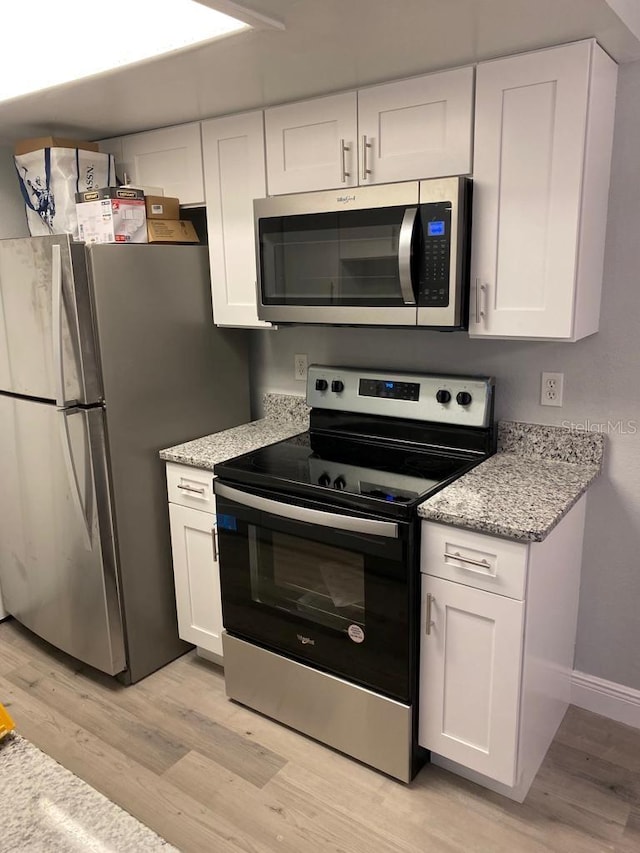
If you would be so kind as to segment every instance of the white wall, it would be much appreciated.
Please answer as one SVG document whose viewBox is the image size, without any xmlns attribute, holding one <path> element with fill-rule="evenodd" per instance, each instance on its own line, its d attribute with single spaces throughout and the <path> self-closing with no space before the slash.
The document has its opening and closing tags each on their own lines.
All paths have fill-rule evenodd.
<svg viewBox="0 0 640 853">
<path fill-rule="evenodd" d="M 255 405 L 265 390 L 304 394 L 304 384 L 293 380 L 293 354 L 307 352 L 310 362 L 417 370 L 493 374 L 497 381 L 497 417 L 532 422 L 558 424 L 567 421 L 596 424 L 620 423 L 620 432 L 609 429 L 604 476 L 589 490 L 578 633 L 575 667 L 583 672 L 640 689 L 640 73 L 640 62 L 620 68 L 600 333 L 575 344 L 527 342 L 470 341 L 464 333 L 447 334 L 410 330 L 297 327 L 251 333 Z M 539 406 L 540 371 L 560 371 L 565 374 L 564 406 L 560 409 Z"/>
<path fill-rule="evenodd" d="M 0 238 L 29 236 L 25 213 L 24 203 L 21 196 L 13 159 L 12 149 L 0 147 Z"/>
</svg>

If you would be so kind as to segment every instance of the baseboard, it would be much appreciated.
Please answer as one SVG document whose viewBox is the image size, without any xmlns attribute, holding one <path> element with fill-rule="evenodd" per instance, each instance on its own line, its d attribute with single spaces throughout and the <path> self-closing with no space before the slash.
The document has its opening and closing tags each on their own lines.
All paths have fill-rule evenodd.
<svg viewBox="0 0 640 853">
<path fill-rule="evenodd" d="M 640 690 L 632 688 L 577 671 L 573 671 L 571 679 L 571 703 L 579 707 L 607 717 L 614 720 L 640 729 Z"/>
</svg>

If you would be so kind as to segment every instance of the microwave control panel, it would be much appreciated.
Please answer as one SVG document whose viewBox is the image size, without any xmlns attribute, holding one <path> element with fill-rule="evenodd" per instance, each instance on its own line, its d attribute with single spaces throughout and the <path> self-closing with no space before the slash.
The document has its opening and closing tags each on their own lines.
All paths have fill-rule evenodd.
<svg viewBox="0 0 640 853">
<path fill-rule="evenodd" d="M 419 285 L 418 302 L 422 307 L 448 307 L 450 296 L 451 216 L 452 205 L 447 202 L 433 202 L 420 205 L 420 214 L 422 225 L 422 231 L 418 257 L 418 275 Z"/>
</svg>

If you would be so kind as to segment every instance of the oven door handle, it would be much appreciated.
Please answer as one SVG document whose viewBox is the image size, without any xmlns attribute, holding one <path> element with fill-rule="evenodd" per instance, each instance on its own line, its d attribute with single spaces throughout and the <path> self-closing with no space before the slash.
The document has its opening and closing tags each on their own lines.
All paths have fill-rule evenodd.
<svg viewBox="0 0 640 853">
<path fill-rule="evenodd" d="M 351 532 L 380 536 L 388 538 L 398 538 L 398 523 L 342 515 L 290 504 L 241 491 L 232 487 L 216 482 L 215 487 L 216 495 L 232 500 L 244 506 L 266 512 L 289 519 Z"/>
</svg>

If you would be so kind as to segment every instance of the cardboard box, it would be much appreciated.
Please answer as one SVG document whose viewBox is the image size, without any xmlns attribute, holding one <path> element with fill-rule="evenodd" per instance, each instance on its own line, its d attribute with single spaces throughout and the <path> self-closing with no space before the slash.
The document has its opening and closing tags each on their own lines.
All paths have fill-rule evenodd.
<svg viewBox="0 0 640 853">
<path fill-rule="evenodd" d="M 191 222 L 179 220 L 167 220 L 151 219 L 147 222 L 148 240 L 149 243 L 200 243 L 194 227 Z"/>
<path fill-rule="evenodd" d="M 145 195 L 146 213 L 147 219 L 180 220 L 179 198 L 151 195 Z"/>
<path fill-rule="evenodd" d="M 21 155 L 45 148 L 77 148 L 88 151 L 99 152 L 99 144 L 82 140 L 64 138 L 60 137 L 49 136 L 47 137 L 29 138 L 16 142 L 14 146 L 14 155 Z"/>
<path fill-rule="evenodd" d="M 147 243 L 146 212 L 143 192 L 139 190 L 119 187 L 107 187 L 76 194 L 76 208 L 78 220 L 79 239 L 87 243 Z"/>
</svg>

